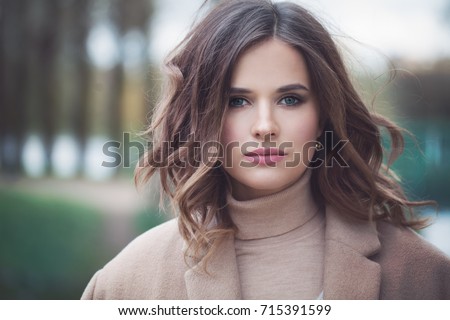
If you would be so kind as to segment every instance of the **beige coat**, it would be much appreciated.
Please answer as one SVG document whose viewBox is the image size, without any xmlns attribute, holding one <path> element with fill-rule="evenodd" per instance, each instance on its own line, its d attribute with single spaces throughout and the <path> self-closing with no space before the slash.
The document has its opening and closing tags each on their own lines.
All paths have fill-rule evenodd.
<svg viewBox="0 0 450 320">
<path fill-rule="evenodd" d="M 324 276 L 324 299 L 450 299 L 450 259 L 415 233 L 409 229 L 396 227 L 384 222 L 378 224 L 377 229 L 369 222 L 349 222 L 328 208 L 326 214 L 326 234 Z M 184 242 L 179 234 L 176 220 L 172 220 L 141 235 L 132 242 L 108 264 L 94 275 L 83 294 L 82 299 L 241 299 L 240 286 L 233 237 L 223 241 L 218 254 L 214 256 L 208 265 L 209 275 L 199 271 L 200 265 L 190 269 L 186 266 L 183 253 Z"/>
</svg>

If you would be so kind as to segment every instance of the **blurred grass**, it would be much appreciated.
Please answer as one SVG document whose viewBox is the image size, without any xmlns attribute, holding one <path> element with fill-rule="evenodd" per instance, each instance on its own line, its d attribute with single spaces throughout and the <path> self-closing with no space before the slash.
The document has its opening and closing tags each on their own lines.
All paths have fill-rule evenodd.
<svg viewBox="0 0 450 320">
<path fill-rule="evenodd" d="M 101 214 L 88 206 L 51 197 L 37 196 L 16 191 L 0 190 L 0 299 L 78 299 L 81 292 L 92 274 L 105 259 L 108 254 L 107 250 L 99 250 L 99 245 L 103 248 L 102 229 L 103 223 Z"/>
<path fill-rule="evenodd" d="M 114 230 L 108 229 L 108 219 L 122 219 L 127 217 L 107 215 L 91 205 L 50 195 L 37 195 L 30 192 L 0 188 L 0 299 L 79 299 L 85 287 L 95 271 L 101 268 L 128 243 L 116 244 L 110 237 L 115 235 Z M 167 220 L 166 216 L 159 213 L 157 208 L 149 206 L 129 216 L 131 231 L 124 227 L 130 239 Z"/>
<path fill-rule="evenodd" d="M 152 207 L 146 208 L 141 210 L 136 216 L 134 223 L 134 227 L 137 233 L 137 234 L 141 234 L 154 227 L 170 219 L 170 217 L 163 214 L 157 208 Z"/>
</svg>

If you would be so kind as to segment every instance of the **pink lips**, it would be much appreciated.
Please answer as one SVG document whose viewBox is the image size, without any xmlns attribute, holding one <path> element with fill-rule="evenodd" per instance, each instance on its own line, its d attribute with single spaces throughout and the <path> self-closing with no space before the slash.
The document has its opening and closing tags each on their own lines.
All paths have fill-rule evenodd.
<svg viewBox="0 0 450 320">
<path fill-rule="evenodd" d="M 281 150 L 277 148 L 259 148 L 245 154 L 245 159 L 252 163 L 254 163 L 260 165 L 272 165 L 283 160 L 286 156 L 286 154 Z"/>
</svg>

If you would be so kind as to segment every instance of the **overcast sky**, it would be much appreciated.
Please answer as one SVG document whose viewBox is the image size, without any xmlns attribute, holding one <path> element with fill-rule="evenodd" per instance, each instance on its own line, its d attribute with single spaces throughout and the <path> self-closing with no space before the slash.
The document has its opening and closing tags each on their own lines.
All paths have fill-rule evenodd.
<svg viewBox="0 0 450 320">
<path fill-rule="evenodd" d="M 383 55 L 390 57 L 401 57 L 412 62 L 431 61 L 437 58 L 450 57 L 450 21 L 444 21 L 444 10 L 449 7 L 449 0 L 340 0 L 296 0 L 292 1 L 303 5 L 317 15 L 321 21 L 325 23 L 330 31 L 338 36 L 345 44 L 358 60 L 373 66 L 380 66 L 383 62 Z M 154 62 L 159 63 L 168 51 L 176 45 L 186 33 L 193 20 L 198 9 L 203 1 L 199 0 L 157 0 L 155 16 L 152 25 L 152 36 L 151 51 L 154 57 Z"/>
</svg>

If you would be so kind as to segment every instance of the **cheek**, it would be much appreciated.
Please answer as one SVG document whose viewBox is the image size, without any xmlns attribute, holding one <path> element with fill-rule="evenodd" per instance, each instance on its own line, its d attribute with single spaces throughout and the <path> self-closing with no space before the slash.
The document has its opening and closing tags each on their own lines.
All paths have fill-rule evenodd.
<svg viewBox="0 0 450 320">
<path fill-rule="evenodd" d="M 220 139 L 220 141 L 222 148 L 222 160 L 225 161 L 225 168 L 226 168 L 230 167 L 228 166 L 233 163 L 233 145 L 232 141 L 236 141 L 235 131 L 235 127 L 233 123 L 229 117 L 225 118 Z"/>
<path fill-rule="evenodd" d="M 319 122 L 317 114 L 314 112 L 309 114 L 301 116 L 295 118 L 295 117 L 291 118 L 289 127 L 290 135 L 291 137 L 295 137 L 294 141 L 298 144 L 299 143 L 303 144 L 312 140 L 316 140 L 320 134 Z"/>
<path fill-rule="evenodd" d="M 316 106 L 315 105 L 313 110 L 309 116 L 307 122 L 305 126 L 306 127 L 308 131 L 308 135 L 314 140 L 315 140 L 319 137 L 321 133 L 320 124 L 320 119 L 318 111 L 317 112 L 318 107 Z"/>
<path fill-rule="evenodd" d="M 224 121 L 224 123 L 221 136 L 221 142 L 224 147 L 228 144 L 234 141 L 238 141 L 239 136 L 239 132 L 243 132 L 240 129 L 239 122 L 234 119 L 230 116 L 227 116 Z"/>
<path fill-rule="evenodd" d="M 301 146 L 303 155 L 307 155 L 308 162 L 311 161 L 316 151 L 316 142 L 320 134 L 319 118 L 316 112 L 314 112 L 308 117 L 308 121 L 303 122 L 303 129 L 300 136 L 302 137 Z"/>
<path fill-rule="evenodd" d="M 232 139 L 232 135 L 228 126 L 224 125 L 221 136 L 220 141 L 223 146 L 226 146 Z"/>
</svg>

